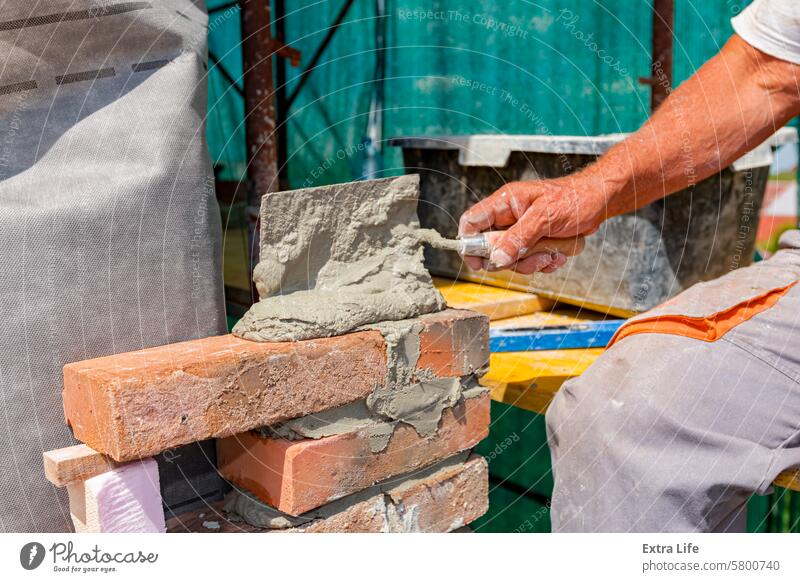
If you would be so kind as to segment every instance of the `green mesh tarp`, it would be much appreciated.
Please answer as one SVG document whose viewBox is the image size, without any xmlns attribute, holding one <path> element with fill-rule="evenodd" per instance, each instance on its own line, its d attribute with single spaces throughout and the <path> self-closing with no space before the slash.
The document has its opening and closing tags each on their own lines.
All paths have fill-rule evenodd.
<svg viewBox="0 0 800 582">
<path fill-rule="evenodd" d="M 511 1 L 467 0 L 461 2 L 396 0 L 385 1 L 386 50 L 376 52 L 377 1 L 357 0 L 351 8 L 287 115 L 287 174 L 291 188 L 357 179 L 364 173 L 365 141 L 377 58 L 384 57 L 382 136 L 479 133 L 529 133 L 590 135 L 636 129 L 649 113 L 649 88 L 637 80 L 649 74 L 652 11 L 650 2 L 570 0 Z M 222 179 L 239 179 L 245 168 L 239 8 L 223 0 L 209 1 L 210 62 L 208 138 L 218 174 Z M 680 82 L 719 49 L 731 33 L 729 19 L 743 3 L 707 2 L 676 1 L 675 76 Z M 287 93 L 291 93 L 301 71 L 322 40 L 345 0 L 294 0 L 286 3 L 285 30 L 287 43 L 303 52 L 303 62 L 299 68 L 287 67 Z M 400 153 L 380 143 L 385 173 L 400 174 Z"/>
</svg>

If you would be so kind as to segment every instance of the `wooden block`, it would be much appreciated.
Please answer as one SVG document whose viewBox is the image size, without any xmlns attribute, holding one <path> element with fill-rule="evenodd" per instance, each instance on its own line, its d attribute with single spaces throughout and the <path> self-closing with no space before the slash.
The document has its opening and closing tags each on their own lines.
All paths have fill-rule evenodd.
<svg viewBox="0 0 800 582">
<path fill-rule="evenodd" d="M 120 462 L 151 456 L 170 448 L 213 437 L 223 437 L 362 400 L 386 379 L 386 345 L 379 331 L 366 331 L 329 338 L 296 342 L 266 343 L 243 340 L 230 335 L 211 337 L 65 365 L 63 399 L 66 419 L 77 439 Z M 484 316 L 470 312 L 449 310 L 419 318 L 425 327 L 419 339 L 431 352 L 421 354 L 417 367 L 445 376 L 463 376 L 483 366 L 488 359 L 488 326 Z M 470 334 L 481 333 L 477 340 Z"/>
<path fill-rule="evenodd" d="M 160 533 L 166 531 L 159 484 L 158 468 L 155 459 L 143 459 L 106 472 L 83 481 L 74 482 L 68 485 L 71 515 L 77 533 Z"/>
<path fill-rule="evenodd" d="M 481 313 L 489 317 L 492 321 L 551 309 L 555 303 L 553 300 L 543 298 L 531 293 L 489 286 L 468 282 L 434 277 L 434 284 L 441 293 L 449 307 L 457 309 L 467 309 Z"/>
<path fill-rule="evenodd" d="M 420 437 L 412 426 L 402 424 L 397 426 L 386 448 L 379 452 L 372 452 L 369 432 L 360 430 L 323 438 L 294 441 L 278 438 L 264 438 L 254 431 L 222 439 L 217 442 L 219 470 L 223 477 L 249 491 L 264 502 L 289 515 L 296 516 L 391 477 L 430 465 L 474 446 L 488 435 L 490 419 L 490 400 L 487 392 L 467 400 L 462 404 L 444 411 L 438 432 L 428 437 Z"/>
<path fill-rule="evenodd" d="M 488 510 L 488 467 L 485 459 L 477 455 L 469 457 L 466 461 L 448 461 L 399 481 L 374 487 L 332 503 L 308 514 L 309 522 L 286 530 L 260 529 L 239 521 L 224 512 L 219 504 L 173 518 L 167 521 L 168 532 L 194 532 L 217 533 L 280 531 L 298 533 L 364 533 L 447 532 L 455 530 L 475 520 Z"/>
<path fill-rule="evenodd" d="M 48 451 L 43 454 L 45 476 L 50 482 L 59 487 L 65 486 L 76 481 L 83 481 L 89 478 L 111 470 L 121 465 L 107 456 L 97 452 L 84 444 Z"/>
<path fill-rule="evenodd" d="M 787 489 L 800 492 L 800 467 L 797 467 L 784 471 L 775 479 L 774 484 Z"/>
<path fill-rule="evenodd" d="M 492 354 L 488 373 L 481 380 L 481 384 L 491 389 L 491 399 L 538 413 L 544 414 L 554 395 L 565 381 L 581 374 L 603 353 L 604 349 L 600 348 L 523 352 L 509 352 Z"/>
</svg>

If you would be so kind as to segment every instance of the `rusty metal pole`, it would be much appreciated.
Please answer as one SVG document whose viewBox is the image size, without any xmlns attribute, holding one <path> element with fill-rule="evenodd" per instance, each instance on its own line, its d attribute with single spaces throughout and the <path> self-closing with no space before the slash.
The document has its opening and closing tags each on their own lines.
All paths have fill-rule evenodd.
<svg viewBox="0 0 800 582">
<path fill-rule="evenodd" d="M 654 0 L 653 7 L 652 42 L 652 75 L 651 110 L 655 110 L 669 95 L 673 86 L 673 42 L 674 20 L 674 0 Z"/>
<path fill-rule="evenodd" d="M 259 240 L 257 227 L 261 198 L 265 193 L 278 190 L 278 153 L 272 60 L 274 46 L 270 28 L 271 23 L 270 0 L 241 0 L 242 43 L 244 75 L 245 127 L 247 153 L 248 191 L 247 201 L 248 241 L 250 252 L 250 274 L 259 260 Z"/>
</svg>

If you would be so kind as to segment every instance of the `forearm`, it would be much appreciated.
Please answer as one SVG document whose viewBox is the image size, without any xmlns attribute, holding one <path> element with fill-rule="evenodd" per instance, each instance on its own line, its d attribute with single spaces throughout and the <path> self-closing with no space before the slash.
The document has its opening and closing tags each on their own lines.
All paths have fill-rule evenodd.
<svg viewBox="0 0 800 582">
<path fill-rule="evenodd" d="M 604 201 L 605 212 L 600 220 L 634 210 L 714 174 L 760 143 L 800 112 L 800 67 L 764 54 L 734 35 L 718 55 L 709 61 L 671 95 L 643 127 L 613 148 L 595 164 L 569 179 L 596 184 Z"/>
<path fill-rule="evenodd" d="M 611 149 L 594 164 L 581 171 L 562 178 L 508 183 L 465 212 L 460 221 L 460 234 L 467 235 L 490 230 L 503 230 L 503 234 L 496 238 L 489 261 L 483 264 L 477 259 L 468 259 L 473 268 L 501 269 L 510 268 L 526 273 L 557 267 L 553 261 L 543 267 L 538 258 L 528 256 L 542 237 L 565 238 L 592 233 L 605 219 L 632 211 L 716 173 L 756 146 L 800 112 L 800 66 L 766 55 L 734 35 L 721 51 L 671 95 L 641 129 Z"/>
</svg>

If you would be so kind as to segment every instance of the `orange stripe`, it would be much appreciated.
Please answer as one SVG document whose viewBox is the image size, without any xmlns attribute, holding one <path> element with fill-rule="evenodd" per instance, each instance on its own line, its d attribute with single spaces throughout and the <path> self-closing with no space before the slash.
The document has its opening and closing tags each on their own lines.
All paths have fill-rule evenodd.
<svg viewBox="0 0 800 582">
<path fill-rule="evenodd" d="M 773 289 L 724 310 L 705 317 L 693 317 L 674 315 L 655 316 L 651 318 L 645 318 L 625 324 L 619 328 L 609 343 L 608 347 L 628 336 L 643 333 L 655 333 L 676 335 L 709 342 L 718 340 L 733 328 L 776 304 L 797 282 L 793 282 L 787 286 Z"/>
</svg>

